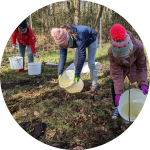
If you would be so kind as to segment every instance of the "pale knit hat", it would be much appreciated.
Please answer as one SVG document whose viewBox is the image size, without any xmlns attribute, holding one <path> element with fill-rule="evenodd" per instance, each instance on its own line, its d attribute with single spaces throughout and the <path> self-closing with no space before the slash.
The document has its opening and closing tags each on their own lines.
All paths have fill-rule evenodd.
<svg viewBox="0 0 150 150">
<path fill-rule="evenodd" d="M 130 49 L 132 52 L 133 48 L 133 45 L 129 35 L 127 34 L 125 29 L 122 25 L 118 24 L 115 24 L 115 25 L 111 27 L 110 31 L 111 39 L 112 37 L 111 43 L 111 47 L 113 54 L 114 57 L 118 59 L 125 59 L 129 57 Z"/>
<path fill-rule="evenodd" d="M 64 46 L 67 45 L 70 38 L 70 36 L 67 31 L 66 29 L 58 28 L 52 28 L 51 32 L 51 36 L 52 35 L 54 39 L 56 44 L 60 46 Z"/>
</svg>

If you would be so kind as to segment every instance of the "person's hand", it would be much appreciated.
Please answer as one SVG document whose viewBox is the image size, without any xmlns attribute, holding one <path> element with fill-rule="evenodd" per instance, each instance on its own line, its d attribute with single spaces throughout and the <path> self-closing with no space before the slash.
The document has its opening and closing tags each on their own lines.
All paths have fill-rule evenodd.
<svg viewBox="0 0 150 150">
<path fill-rule="evenodd" d="M 58 76 L 58 80 L 60 80 L 60 79 L 62 75 L 62 74 Z"/>
<path fill-rule="evenodd" d="M 36 52 L 35 54 L 32 54 L 37 58 L 39 58 L 39 56 Z"/>
<path fill-rule="evenodd" d="M 75 77 L 75 74 L 73 80 L 73 81 L 78 82 L 79 82 L 80 78 L 81 77 Z"/>
<path fill-rule="evenodd" d="M 141 88 L 144 94 L 144 95 L 148 94 L 148 89 L 146 85 L 141 85 Z"/>
<path fill-rule="evenodd" d="M 115 99 L 115 105 L 118 106 L 119 104 L 120 97 L 121 95 L 120 94 L 116 94 Z"/>
<path fill-rule="evenodd" d="M 12 46 L 13 50 L 16 50 L 16 45 L 14 43 Z"/>
</svg>

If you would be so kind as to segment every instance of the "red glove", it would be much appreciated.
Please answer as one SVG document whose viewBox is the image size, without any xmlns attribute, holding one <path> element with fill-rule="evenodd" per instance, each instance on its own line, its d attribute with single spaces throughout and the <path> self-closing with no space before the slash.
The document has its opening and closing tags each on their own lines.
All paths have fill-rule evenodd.
<svg viewBox="0 0 150 150">
<path fill-rule="evenodd" d="M 115 105 L 118 106 L 119 104 L 120 96 L 122 95 L 118 94 L 115 96 Z"/>
<path fill-rule="evenodd" d="M 148 89 L 146 85 L 141 85 L 141 88 L 144 94 L 144 95 L 148 94 Z"/>
</svg>

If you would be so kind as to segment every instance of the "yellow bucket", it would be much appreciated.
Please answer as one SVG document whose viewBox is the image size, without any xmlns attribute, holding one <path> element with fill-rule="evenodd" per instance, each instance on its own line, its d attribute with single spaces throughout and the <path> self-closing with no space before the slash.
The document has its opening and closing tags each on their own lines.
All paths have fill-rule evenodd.
<svg viewBox="0 0 150 150">
<path fill-rule="evenodd" d="M 77 81 L 77 83 L 73 81 L 74 76 L 75 72 L 74 70 L 67 70 L 67 71 L 63 73 L 59 81 L 59 85 L 62 89 L 63 88 L 70 93 L 72 93 L 81 92 L 84 86 L 84 84 L 82 80 L 80 79 L 78 83 Z"/>
</svg>

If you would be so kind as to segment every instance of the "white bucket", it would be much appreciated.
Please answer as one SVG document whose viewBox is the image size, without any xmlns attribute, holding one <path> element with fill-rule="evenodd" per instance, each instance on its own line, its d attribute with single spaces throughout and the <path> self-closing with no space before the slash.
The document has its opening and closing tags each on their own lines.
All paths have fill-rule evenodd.
<svg viewBox="0 0 150 150">
<path fill-rule="evenodd" d="M 23 57 L 17 56 L 12 56 L 14 57 L 9 57 L 10 64 L 10 68 L 15 70 L 20 69 L 24 68 L 23 67 Z"/>
<path fill-rule="evenodd" d="M 41 74 L 41 63 L 27 63 L 28 67 L 28 74 L 31 75 L 37 75 Z"/>
<path fill-rule="evenodd" d="M 67 71 L 63 73 L 59 81 L 59 85 L 60 87 L 65 89 L 66 90 L 70 93 L 74 93 L 79 92 L 83 89 L 84 85 L 83 81 L 80 79 L 79 82 L 74 82 L 73 80 L 75 72 L 74 70 L 67 70 Z M 61 86 L 61 82 L 69 79 L 72 80 L 69 85 L 65 86 Z"/>
<path fill-rule="evenodd" d="M 147 96 L 143 94 L 143 91 L 139 89 L 136 89 L 132 88 L 134 89 L 130 89 L 130 103 L 133 102 L 132 104 L 140 103 L 144 104 Z M 128 122 L 129 120 L 129 116 L 124 115 L 122 112 L 122 107 L 127 104 L 130 104 L 128 103 L 129 101 L 129 90 L 128 90 L 124 92 L 120 97 L 118 109 L 118 111 L 120 115 L 124 120 L 124 122 Z M 132 122 L 136 119 L 132 120 L 134 119 L 130 119 L 131 123 Z M 131 113 L 131 109 L 130 107 L 130 111 Z"/>
</svg>

